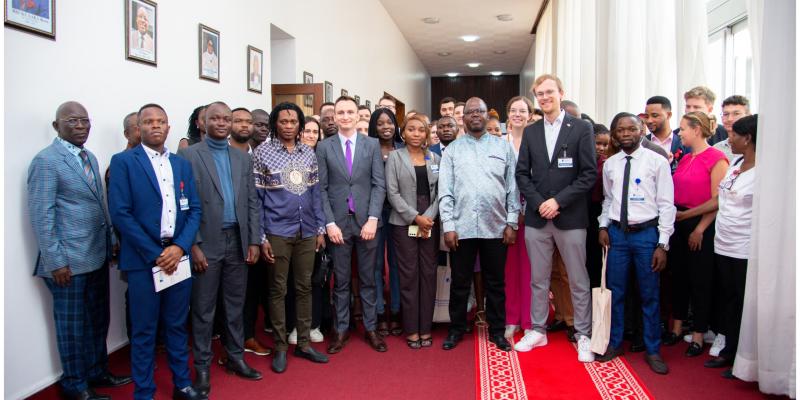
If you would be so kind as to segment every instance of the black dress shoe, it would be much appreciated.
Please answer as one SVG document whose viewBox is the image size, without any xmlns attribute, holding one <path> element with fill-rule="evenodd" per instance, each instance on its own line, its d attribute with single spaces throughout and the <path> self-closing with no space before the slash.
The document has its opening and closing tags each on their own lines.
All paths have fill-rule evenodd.
<svg viewBox="0 0 800 400">
<path fill-rule="evenodd" d="M 512 347 L 502 334 L 499 334 L 491 336 L 490 341 L 490 342 L 494 343 L 497 347 L 499 349 L 506 352 L 511 351 Z"/>
<path fill-rule="evenodd" d="M 460 334 L 456 334 L 450 333 L 443 342 L 442 347 L 445 350 L 450 350 L 456 347 L 458 343 L 462 340 L 462 335 Z"/>
<path fill-rule="evenodd" d="M 195 381 L 193 384 L 194 389 L 202 395 L 207 396 L 210 391 L 210 374 L 208 369 L 195 368 L 196 374 Z"/>
<path fill-rule="evenodd" d="M 304 358 L 310 361 L 317 363 L 328 363 L 329 361 L 328 357 L 309 346 L 305 350 L 301 350 L 299 347 L 295 347 L 294 351 L 294 355 L 298 357 Z"/>
<path fill-rule="evenodd" d="M 554 320 L 551 324 L 546 327 L 546 331 L 551 332 L 553 332 L 563 330 L 567 328 L 566 322 L 561 320 Z"/>
<path fill-rule="evenodd" d="M 109 400 L 112 398 L 108 395 L 105 395 L 94 392 L 92 388 L 86 388 L 88 389 L 78 392 L 64 392 L 66 398 L 72 400 Z"/>
<path fill-rule="evenodd" d="M 89 386 L 93 388 L 106 388 L 123 386 L 132 382 L 131 376 L 116 376 L 111 373 L 107 371 L 106 372 L 97 377 L 93 378 L 88 381 Z"/>
<path fill-rule="evenodd" d="M 682 337 L 681 336 L 674 333 L 675 332 L 670 332 L 664 337 L 662 341 L 664 345 L 668 346 L 672 346 L 682 341 Z"/>
<path fill-rule="evenodd" d="M 287 365 L 287 351 L 276 351 L 274 354 L 272 363 L 271 368 L 275 373 L 281 373 L 285 372 Z"/>
<path fill-rule="evenodd" d="M 632 353 L 639 353 L 645 351 L 645 346 L 642 339 L 640 338 L 635 338 L 633 342 L 631 344 L 629 350 Z"/>
<path fill-rule="evenodd" d="M 576 331 L 574 327 L 575 326 L 567 326 L 566 329 L 566 336 L 569 342 L 575 343 L 577 342 L 577 338 L 575 336 Z"/>
<path fill-rule="evenodd" d="M 622 348 L 614 348 L 609 346 L 604 354 L 595 357 L 595 361 L 602 362 L 606 362 L 610 361 L 619 356 L 623 354 Z"/>
<path fill-rule="evenodd" d="M 723 357 L 716 357 L 706 361 L 704 364 L 704 367 L 709 368 L 716 368 L 731 367 L 733 364 L 733 360 L 730 360 Z"/>
<path fill-rule="evenodd" d="M 207 396 L 200 393 L 191 386 L 188 386 L 181 389 L 175 387 L 173 390 L 173 400 L 207 400 L 208 398 Z"/>
<path fill-rule="evenodd" d="M 653 372 L 663 375 L 668 374 L 669 370 L 666 364 L 660 356 L 659 354 L 654 354 L 650 355 L 646 355 L 645 360 Z"/>
<path fill-rule="evenodd" d="M 262 374 L 256 370 L 252 368 L 242 359 L 236 360 L 229 358 L 225 366 L 225 367 L 228 372 L 233 373 L 240 377 L 250 380 L 258 380 L 262 379 Z"/>
<path fill-rule="evenodd" d="M 721 376 L 726 379 L 734 379 L 734 376 L 731 368 L 729 368 L 722 372 Z"/>
<path fill-rule="evenodd" d="M 703 352 L 703 346 L 695 342 L 692 342 L 688 347 L 685 353 L 685 356 L 690 357 L 695 357 L 701 355 Z"/>
</svg>

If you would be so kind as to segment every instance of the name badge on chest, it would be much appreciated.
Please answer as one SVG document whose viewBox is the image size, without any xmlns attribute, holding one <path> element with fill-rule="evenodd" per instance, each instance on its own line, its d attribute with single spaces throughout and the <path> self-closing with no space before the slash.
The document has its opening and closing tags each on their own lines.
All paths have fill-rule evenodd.
<svg viewBox="0 0 800 400">
<path fill-rule="evenodd" d="M 184 192 L 184 183 L 182 180 L 180 183 L 180 187 L 181 195 L 179 199 L 179 203 L 180 209 L 181 211 L 185 211 L 189 210 L 189 203 L 187 198 L 185 197 Z"/>
<path fill-rule="evenodd" d="M 439 165 L 437 164 L 431 164 L 430 167 L 432 174 L 438 174 L 439 172 Z"/>
<path fill-rule="evenodd" d="M 558 164 L 558 168 L 573 168 L 573 159 L 570 157 L 561 157 L 557 159 Z"/>
<path fill-rule="evenodd" d="M 632 192 L 629 196 L 629 203 L 645 203 L 645 198 L 640 188 L 641 180 L 639 177 L 634 180 L 635 185 Z"/>
</svg>

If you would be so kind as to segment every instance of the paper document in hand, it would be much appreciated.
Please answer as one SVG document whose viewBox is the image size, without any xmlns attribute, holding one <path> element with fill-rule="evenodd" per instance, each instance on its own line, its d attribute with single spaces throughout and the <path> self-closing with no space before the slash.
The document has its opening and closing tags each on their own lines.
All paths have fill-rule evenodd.
<svg viewBox="0 0 800 400">
<path fill-rule="evenodd" d="M 176 269 L 171 276 L 164 273 L 161 267 L 157 266 L 152 268 L 153 279 L 156 293 L 183 281 L 191 277 L 191 268 L 188 256 L 183 256 L 180 260 Z"/>
</svg>

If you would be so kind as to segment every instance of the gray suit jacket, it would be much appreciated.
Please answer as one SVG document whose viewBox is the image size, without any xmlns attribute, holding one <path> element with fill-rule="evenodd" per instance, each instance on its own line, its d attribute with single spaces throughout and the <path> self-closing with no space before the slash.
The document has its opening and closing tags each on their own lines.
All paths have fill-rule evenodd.
<svg viewBox="0 0 800 400">
<path fill-rule="evenodd" d="M 431 200 L 431 205 L 425 210 L 417 210 L 417 182 L 415 169 L 407 149 L 404 147 L 391 152 L 386 163 L 386 186 L 388 201 L 393 206 L 389 219 L 389 223 L 400 226 L 413 224 L 416 216 L 421 214 L 432 219 L 436 218 L 438 211 L 438 194 L 437 190 L 439 173 L 440 156 L 430 151 L 426 155 L 426 166 L 429 185 L 429 193 Z"/>
<path fill-rule="evenodd" d="M 317 151 L 321 196 L 326 219 L 326 224 L 335 223 L 341 228 L 344 224 L 348 215 L 347 197 L 352 193 L 355 206 L 355 215 L 356 221 L 360 226 L 367 222 L 370 216 L 380 219 L 386 193 L 384 175 L 384 167 L 379 143 L 377 139 L 363 135 L 358 135 L 353 153 L 352 177 L 347 171 L 346 163 L 339 136 L 336 134 L 325 139 L 317 145 Z M 379 226 L 385 221 L 379 221 Z"/>
<path fill-rule="evenodd" d="M 53 143 L 38 153 L 29 167 L 27 183 L 29 215 L 39 249 L 34 275 L 45 277 L 52 277 L 51 272 L 69 265 L 72 275 L 90 272 L 102 268 L 111 257 L 112 238 L 111 233 L 111 224 L 105 204 L 105 194 L 101 183 L 103 176 L 94 155 L 87 150 L 95 177 L 93 186 L 84 172 L 83 166 L 56 138 Z"/>
<path fill-rule="evenodd" d="M 209 261 L 216 261 L 224 257 L 224 242 L 222 234 L 222 228 L 224 208 L 224 201 L 219 177 L 213 157 L 206 142 L 201 142 L 180 150 L 177 154 L 191 163 L 193 173 L 201 203 L 202 215 L 200 226 L 197 236 L 197 243 Z M 248 245 L 260 245 L 261 241 L 259 224 L 260 208 L 253 177 L 253 163 L 250 155 L 230 146 L 229 151 L 232 181 L 235 198 L 235 209 L 241 237 L 243 257 L 247 256 Z"/>
</svg>

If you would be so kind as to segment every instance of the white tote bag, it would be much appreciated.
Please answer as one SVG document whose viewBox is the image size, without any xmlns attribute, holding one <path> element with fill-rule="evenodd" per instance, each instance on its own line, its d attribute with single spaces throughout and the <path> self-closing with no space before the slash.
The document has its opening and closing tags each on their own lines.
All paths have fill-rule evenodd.
<svg viewBox="0 0 800 400">
<path fill-rule="evenodd" d="M 592 288 L 592 324 L 591 351 L 597 354 L 605 354 L 610 338 L 611 320 L 612 298 L 612 293 L 606 286 L 607 250 L 604 246 L 603 250 L 602 261 L 601 286 L 597 288 Z"/>
<path fill-rule="evenodd" d="M 447 257 L 447 265 L 441 265 L 437 266 L 437 288 L 435 297 L 435 301 L 433 317 L 433 322 L 438 323 L 450 323 L 449 306 L 451 279 L 451 269 L 449 265 L 449 257 Z"/>
</svg>

